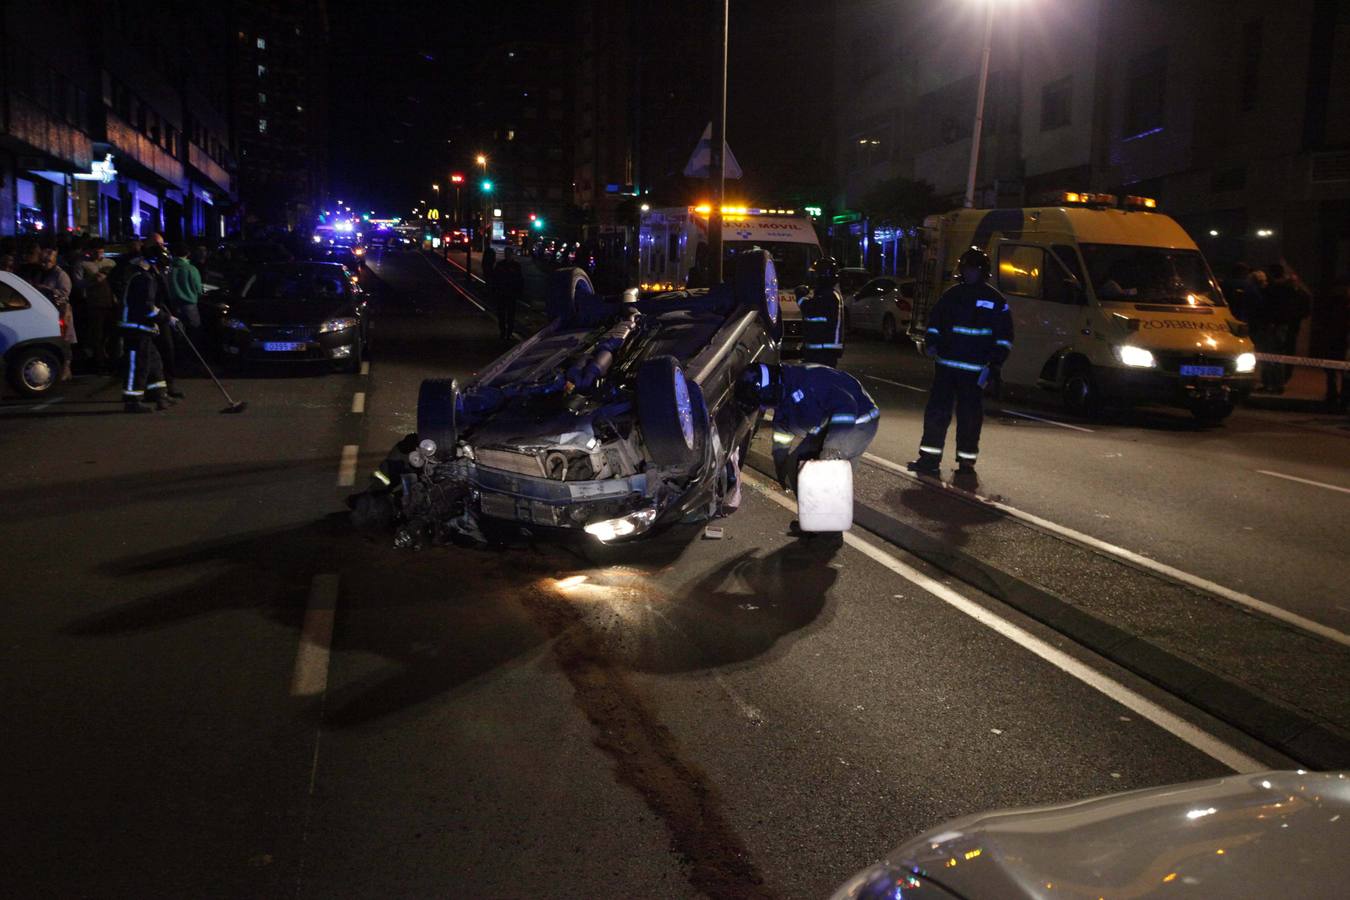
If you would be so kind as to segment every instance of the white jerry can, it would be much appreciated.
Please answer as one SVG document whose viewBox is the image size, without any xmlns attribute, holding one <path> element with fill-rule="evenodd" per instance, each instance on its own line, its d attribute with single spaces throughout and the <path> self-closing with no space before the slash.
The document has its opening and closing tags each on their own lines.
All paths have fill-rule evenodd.
<svg viewBox="0 0 1350 900">
<path fill-rule="evenodd" d="M 842 532 L 851 529 L 853 514 L 853 469 L 850 460 L 810 460 L 802 464 L 798 472 L 797 488 L 798 520 L 802 532 Z"/>
</svg>

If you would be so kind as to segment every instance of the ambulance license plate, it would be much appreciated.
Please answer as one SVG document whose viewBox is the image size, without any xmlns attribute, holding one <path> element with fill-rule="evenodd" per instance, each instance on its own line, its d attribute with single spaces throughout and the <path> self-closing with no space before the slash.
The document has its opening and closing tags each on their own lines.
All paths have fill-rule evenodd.
<svg viewBox="0 0 1350 900">
<path fill-rule="evenodd" d="M 305 344 L 296 342 L 263 342 L 263 350 L 266 352 L 293 352 L 305 350 Z"/>
<path fill-rule="evenodd" d="M 1224 368 L 1220 366 L 1182 365 L 1180 369 L 1180 375 L 1185 376 L 1207 378 L 1222 378 L 1225 373 Z"/>
</svg>

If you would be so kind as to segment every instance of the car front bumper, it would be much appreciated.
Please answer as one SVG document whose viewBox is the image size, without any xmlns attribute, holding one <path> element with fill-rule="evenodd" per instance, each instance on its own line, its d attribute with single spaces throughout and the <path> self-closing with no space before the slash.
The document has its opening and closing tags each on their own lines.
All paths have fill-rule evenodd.
<svg viewBox="0 0 1350 900">
<path fill-rule="evenodd" d="M 1133 403 L 1155 403 L 1189 408 L 1199 404 L 1222 402 L 1233 404 L 1241 403 L 1251 392 L 1256 382 L 1255 374 L 1232 374 L 1219 378 L 1188 377 L 1151 369 L 1133 369 L 1112 368 L 1096 370 L 1095 374 L 1105 399 Z"/>
</svg>

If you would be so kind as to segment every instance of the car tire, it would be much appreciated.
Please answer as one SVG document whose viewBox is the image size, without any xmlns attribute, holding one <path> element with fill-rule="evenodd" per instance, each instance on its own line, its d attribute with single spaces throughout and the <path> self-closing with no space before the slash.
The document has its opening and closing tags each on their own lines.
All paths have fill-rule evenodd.
<svg viewBox="0 0 1350 900">
<path fill-rule="evenodd" d="M 897 325 L 894 317 L 888 314 L 883 317 L 880 329 L 881 339 L 888 343 L 895 342 L 897 334 Z"/>
<path fill-rule="evenodd" d="M 1065 377 L 1062 389 L 1062 399 L 1067 410 L 1074 415 L 1084 418 L 1092 419 L 1100 416 L 1103 408 L 1102 396 L 1090 364 L 1085 362 L 1080 362 L 1072 365 Z"/>
<path fill-rule="evenodd" d="M 36 346 L 19 350 L 14 355 L 9 364 L 9 380 L 14 388 L 21 396 L 30 398 L 39 397 L 51 392 L 59 382 L 62 369 L 62 360 L 57 352 L 47 347 Z"/>
<path fill-rule="evenodd" d="M 568 327 L 574 323 L 578 317 L 579 306 L 578 293 L 595 293 L 593 285 L 587 273 L 582 268 L 559 268 L 549 274 L 546 285 L 545 300 L 545 312 L 550 321 L 559 320 L 563 327 Z"/>
<path fill-rule="evenodd" d="M 777 273 L 771 256 L 767 251 L 757 250 L 742 253 L 736 256 L 733 277 L 733 291 L 735 302 L 742 307 L 759 311 L 765 322 L 776 338 L 781 338 L 781 311 Z"/>
<path fill-rule="evenodd" d="M 677 360 L 672 356 L 662 356 L 648 360 L 639 368 L 636 378 L 637 413 L 644 443 L 653 462 L 660 467 L 690 466 L 697 458 L 707 433 L 707 419 L 702 404 L 697 402 L 697 386 L 690 384 Z"/>
<path fill-rule="evenodd" d="M 417 410 L 417 434 L 420 439 L 430 439 L 443 448 L 453 448 L 458 439 L 457 410 L 459 391 L 457 379 L 424 379 L 419 390 Z"/>
</svg>

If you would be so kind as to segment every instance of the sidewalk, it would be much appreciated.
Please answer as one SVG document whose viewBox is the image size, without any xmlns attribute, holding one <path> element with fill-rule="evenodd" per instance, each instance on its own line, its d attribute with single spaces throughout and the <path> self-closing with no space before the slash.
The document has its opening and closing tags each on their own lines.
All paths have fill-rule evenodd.
<svg viewBox="0 0 1350 900">
<path fill-rule="evenodd" d="M 1253 393 L 1245 403 L 1248 408 L 1278 411 L 1317 412 L 1329 412 L 1325 403 L 1326 385 L 1324 370 L 1307 367 L 1294 367 L 1290 378 L 1282 394 Z"/>
</svg>

